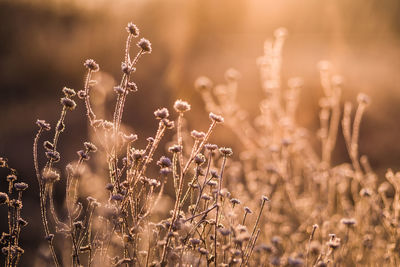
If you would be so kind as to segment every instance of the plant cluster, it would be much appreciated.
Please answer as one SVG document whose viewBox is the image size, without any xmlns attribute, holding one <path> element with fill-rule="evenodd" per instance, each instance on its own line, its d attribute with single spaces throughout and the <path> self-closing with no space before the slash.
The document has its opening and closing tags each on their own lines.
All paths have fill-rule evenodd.
<svg viewBox="0 0 400 267">
<path fill-rule="evenodd" d="M 387 264 L 395 267 L 399 262 L 400 173 L 387 172 L 386 181 L 381 181 L 373 171 L 365 155 L 359 155 L 358 142 L 362 117 L 370 101 L 368 96 L 359 93 L 355 114 L 351 102 L 341 103 L 342 78 L 331 73 L 331 63 L 324 61 L 319 64 L 321 85 L 325 94 L 320 101 L 320 128 L 317 134 L 321 144 L 320 152 L 311 145 L 312 135 L 296 123 L 302 82 L 299 78 L 290 79 L 287 88 L 281 82 L 282 49 L 288 32 L 284 29 L 276 30 L 274 39 L 265 42 L 263 55 L 257 61 L 260 71 L 261 83 L 265 96 L 260 103 L 260 114 L 251 123 L 250 116 L 236 101 L 240 75 L 238 71 L 230 68 L 225 74 L 226 83 L 216 86 L 206 77 L 199 77 L 195 83 L 209 113 L 210 125 L 206 131 L 189 130 L 185 115 L 192 107 L 185 100 L 177 100 L 173 106 L 175 119 L 165 107 L 153 112 L 159 126 L 154 136 L 148 137 L 146 147 L 135 146 L 138 135 L 124 130 L 122 119 L 127 96 L 139 90 L 131 78 L 139 59 L 152 51 L 150 42 L 143 38 L 136 43 L 139 50 L 132 59 L 130 53 L 132 44 L 139 35 L 139 27 L 129 22 L 124 58 L 121 66 L 122 78 L 115 88 L 116 100 L 112 120 L 101 118 L 93 107 L 91 98 L 99 65 L 91 58 L 84 62 L 87 72 L 83 89 L 77 92 L 69 88 L 63 88 L 61 117 L 55 125 L 53 139 L 39 146 L 42 133 L 51 129 L 50 124 L 42 120 L 37 120 L 38 130 L 33 146 L 34 165 L 39 186 L 41 213 L 45 240 L 48 244 L 53 264 L 59 266 L 318 266 L 345 266 Z M 65 179 L 56 166 L 61 156 L 57 150 L 59 139 L 65 128 L 65 118 L 77 105 L 74 99 L 76 95 L 83 101 L 93 139 L 83 143 L 83 149 L 77 152 L 78 160 L 67 165 Z M 9 178 L 10 192 L 0 194 L 1 204 L 8 204 L 10 232 L 2 235 L 3 251 L 7 256 L 6 266 L 16 266 L 23 251 L 17 244 L 22 220 L 20 216 L 22 191 L 28 187 Z M 93 155 L 104 157 L 105 166 L 93 165 L 97 169 L 106 168 L 103 196 L 97 199 L 81 194 L 82 183 L 89 169 L 88 162 Z M 232 149 L 210 143 L 210 137 L 216 125 L 224 123 L 232 130 L 241 144 L 240 152 L 234 158 Z M 332 155 L 341 127 L 351 162 L 333 166 Z M 176 130 L 167 154 L 156 160 L 155 154 L 167 130 Z M 54 202 L 54 187 L 60 180 L 65 182 L 65 210 L 58 210 Z M 168 195 L 172 195 L 174 206 L 163 211 L 158 208 Z M 39 166 L 39 150 L 41 146 L 47 160 L 44 166 Z M 10 200 L 13 187 L 18 191 L 18 200 Z M 168 193 L 168 184 L 172 192 Z"/>
</svg>

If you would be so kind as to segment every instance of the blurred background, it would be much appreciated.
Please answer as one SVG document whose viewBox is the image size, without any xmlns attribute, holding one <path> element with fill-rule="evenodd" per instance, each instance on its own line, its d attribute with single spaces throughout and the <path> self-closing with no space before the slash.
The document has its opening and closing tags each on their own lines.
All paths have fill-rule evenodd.
<svg viewBox="0 0 400 267">
<path fill-rule="evenodd" d="M 368 155 L 372 165 L 380 175 L 389 167 L 399 171 L 400 164 L 400 125 L 398 121 L 400 110 L 400 2 L 396 0 L 377 1 L 369 0 L 306 0 L 302 1 L 210 0 L 85 0 L 65 0 L 3 1 L 0 6 L 0 155 L 8 158 L 11 166 L 17 169 L 22 179 L 30 184 L 31 188 L 25 195 L 23 214 L 30 223 L 20 239 L 27 253 L 22 259 L 22 266 L 30 266 L 29 259 L 39 252 L 42 236 L 42 227 L 39 221 L 30 219 L 39 216 L 37 189 L 32 160 L 32 143 L 36 130 L 35 119 L 44 119 L 55 126 L 61 109 L 59 102 L 62 87 L 66 86 L 78 90 L 82 89 L 85 71 L 83 64 L 85 59 L 92 58 L 99 62 L 102 73 L 98 77 L 102 86 L 100 92 L 111 114 L 115 97 L 112 91 L 113 83 L 121 77 L 120 65 L 123 58 L 127 23 L 131 21 L 138 25 L 141 35 L 152 42 L 153 54 L 143 56 L 133 77 L 139 88 L 138 93 L 128 95 L 123 121 L 133 129 L 142 139 L 153 134 L 157 126 L 151 113 L 162 105 L 171 108 L 176 98 L 182 98 L 192 103 L 191 128 L 206 130 L 208 118 L 199 95 L 193 88 L 193 82 L 200 75 L 208 76 L 216 83 L 222 83 L 224 71 L 232 66 L 242 73 L 239 95 L 240 103 L 253 114 L 258 112 L 258 103 L 262 96 L 255 58 L 263 54 L 263 42 L 272 36 L 275 29 L 282 26 L 288 29 L 289 35 L 284 48 L 282 77 L 284 86 L 288 78 L 298 76 L 304 79 L 298 118 L 302 125 L 314 132 L 318 127 L 318 100 L 322 95 L 317 64 L 322 59 L 333 62 L 334 72 L 344 77 L 343 100 L 355 102 L 356 95 L 361 91 L 371 96 L 372 102 L 361 125 L 360 149 L 362 154 Z M 82 102 L 78 100 L 78 108 L 67 116 L 67 128 L 61 137 L 59 150 L 63 156 L 60 166 L 76 158 L 75 151 L 80 149 L 88 133 Z M 334 159 L 338 163 L 348 160 L 343 142 L 339 142 Z M 229 145 L 235 138 L 228 130 L 221 128 L 218 133 L 225 133 L 221 145 Z M 3 192 L 8 184 L 2 178 L 0 188 Z M 1 231 L 6 229 L 5 220 L 0 220 Z M 1 207 L 1 214 L 7 212 Z"/>
</svg>

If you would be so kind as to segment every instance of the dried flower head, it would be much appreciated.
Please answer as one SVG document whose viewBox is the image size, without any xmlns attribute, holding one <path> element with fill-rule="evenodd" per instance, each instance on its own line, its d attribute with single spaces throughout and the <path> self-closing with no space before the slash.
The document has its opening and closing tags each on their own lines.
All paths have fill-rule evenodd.
<svg viewBox="0 0 400 267">
<path fill-rule="evenodd" d="M 205 138 L 206 134 L 203 132 L 198 132 L 200 131 L 193 130 L 191 133 L 191 135 L 194 139 L 201 140 Z"/>
<path fill-rule="evenodd" d="M 46 169 L 43 171 L 42 178 L 45 183 L 53 183 L 59 180 L 60 178 L 60 174 L 53 170 Z"/>
<path fill-rule="evenodd" d="M 210 79 L 204 76 L 200 76 L 202 77 L 197 78 L 194 84 L 196 89 L 200 91 L 206 90 L 210 90 L 212 87 L 212 83 Z"/>
<path fill-rule="evenodd" d="M 76 94 L 75 90 L 74 90 L 70 88 L 64 87 L 62 90 L 62 91 L 65 95 L 67 97 L 72 97 L 76 95 Z"/>
<path fill-rule="evenodd" d="M 116 194 L 111 196 L 111 200 L 120 201 L 122 201 L 124 199 L 123 195 L 119 194 Z"/>
<path fill-rule="evenodd" d="M 202 165 L 206 160 L 204 156 L 205 155 L 199 154 L 197 154 L 194 158 L 194 160 L 195 164 L 200 165 Z"/>
<path fill-rule="evenodd" d="M 182 151 L 182 147 L 179 145 L 174 145 L 168 148 L 169 152 L 174 153 L 178 153 Z"/>
<path fill-rule="evenodd" d="M 58 162 L 60 160 L 60 156 L 59 152 L 55 151 L 48 151 L 44 154 L 46 154 L 46 157 L 54 162 Z"/>
<path fill-rule="evenodd" d="M 138 28 L 134 23 L 130 22 L 127 25 L 126 29 L 128 33 L 132 35 L 133 37 L 137 37 L 139 34 L 140 33 Z"/>
<path fill-rule="evenodd" d="M 123 137 L 123 138 L 126 142 L 131 143 L 137 140 L 138 138 L 139 137 L 135 134 L 132 134 L 128 135 L 124 134 Z"/>
<path fill-rule="evenodd" d="M 14 187 L 17 191 L 23 191 L 27 189 L 28 188 L 28 184 L 27 184 L 23 182 L 18 182 L 20 183 L 16 183 L 15 182 Z"/>
<path fill-rule="evenodd" d="M 244 207 L 244 211 L 247 213 L 250 213 L 251 215 L 252 211 L 249 207 L 245 206 L 247 207 Z"/>
<path fill-rule="evenodd" d="M 356 224 L 356 220 L 353 218 L 342 218 L 340 222 L 345 225 L 351 227 L 349 226 L 354 226 Z"/>
<path fill-rule="evenodd" d="M 205 146 L 205 150 L 206 149 L 212 152 L 213 151 L 214 151 L 219 148 L 218 147 L 216 144 L 205 144 L 204 148 Z"/>
<path fill-rule="evenodd" d="M 220 147 L 222 148 L 219 148 L 219 150 L 222 156 L 227 157 L 231 157 L 233 154 L 233 152 L 231 148 L 224 147 Z"/>
<path fill-rule="evenodd" d="M 209 118 L 213 121 L 217 123 L 222 123 L 224 122 L 224 118 L 222 116 L 214 114 L 215 113 L 210 112 L 209 114 Z"/>
<path fill-rule="evenodd" d="M 157 109 L 154 113 L 155 117 L 160 120 L 165 119 L 169 117 L 169 112 L 167 108 L 160 108 L 162 109 Z"/>
<path fill-rule="evenodd" d="M 47 131 L 49 131 L 51 129 L 50 124 L 45 122 L 44 120 L 39 120 L 39 118 L 36 122 L 37 125 L 41 128 Z"/>
<path fill-rule="evenodd" d="M 138 47 L 141 48 L 144 53 L 151 53 L 152 50 L 151 43 L 150 41 L 144 38 L 141 38 L 137 44 Z"/>
<path fill-rule="evenodd" d="M 63 106 L 70 110 L 74 110 L 76 106 L 76 102 L 73 100 L 67 97 L 64 97 L 63 99 L 62 97 L 60 101 Z"/>
<path fill-rule="evenodd" d="M 84 66 L 88 69 L 93 72 L 95 72 L 99 71 L 99 65 L 92 59 L 88 59 L 84 62 Z"/>
<path fill-rule="evenodd" d="M 171 167 L 172 163 L 170 159 L 168 157 L 162 156 L 157 163 L 157 165 L 158 165 L 163 168 L 166 167 Z"/>
<path fill-rule="evenodd" d="M 93 143 L 89 142 L 84 142 L 84 145 L 87 151 L 90 152 L 96 152 L 97 150 L 97 148 Z"/>
<path fill-rule="evenodd" d="M 174 108 L 177 112 L 182 113 L 189 111 L 191 108 L 190 104 L 187 102 L 180 99 L 178 100 L 176 100 L 174 104 Z"/>
</svg>

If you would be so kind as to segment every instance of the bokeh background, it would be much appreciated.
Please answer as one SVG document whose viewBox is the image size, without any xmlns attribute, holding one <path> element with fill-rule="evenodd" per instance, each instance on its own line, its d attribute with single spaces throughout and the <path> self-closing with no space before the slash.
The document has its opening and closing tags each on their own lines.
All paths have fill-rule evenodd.
<svg viewBox="0 0 400 267">
<path fill-rule="evenodd" d="M 334 72 L 344 77 L 343 99 L 354 102 L 359 91 L 370 95 L 372 102 L 362 123 L 360 146 L 361 153 L 368 155 L 372 165 L 381 176 L 387 168 L 400 169 L 400 125 L 398 121 L 400 113 L 400 2 L 396 0 L 375 1 L 371 0 L 306 0 L 302 1 L 210 0 L 100 0 L 72 1 L 62 0 L 6 1 L 2 0 L 0 7 L 0 155 L 8 158 L 11 166 L 18 169 L 21 178 L 32 186 L 24 198 L 23 216 L 31 223 L 23 232 L 21 240 L 27 254 L 22 258 L 22 266 L 31 266 L 31 260 L 40 254 L 43 233 L 40 223 L 37 189 L 32 160 L 32 143 L 36 130 L 36 118 L 44 119 L 54 125 L 59 115 L 61 90 L 64 85 L 78 90 L 82 88 L 85 70 L 82 64 L 86 58 L 93 58 L 100 64 L 102 89 L 98 93 L 103 95 L 107 107 L 112 110 L 114 97 L 112 90 L 113 83 L 121 77 L 120 68 L 126 35 L 125 26 L 130 20 L 138 25 L 142 36 L 152 41 L 153 52 L 141 59 L 134 77 L 140 91 L 129 96 L 123 120 L 142 138 L 152 135 L 157 126 L 151 112 L 162 106 L 171 107 L 176 98 L 182 98 L 192 103 L 191 127 L 201 130 L 207 126 L 207 116 L 201 99 L 193 88 L 193 81 L 200 75 L 206 75 L 216 83 L 222 83 L 225 69 L 233 67 L 242 73 L 239 95 L 240 103 L 254 115 L 258 110 L 258 103 L 262 96 L 255 59 L 262 54 L 264 40 L 272 37 L 274 29 L 283 26 L 288 29 L 289 35 L 284 48 L 282 82 L 299 75 L 304 81 L 298 117 L 300 123 L 314 133 L 318 127 L 318 100 L 322 94 L 316 64 L 323 59 L 332 61 Z M 87 127 L 83 107 L 78 101 L 78 108 L 67 116 L 67 129 L 60 140 L 61 166 L 74 159 L 87 135 Z M 333 161 L 338 162 L 348 161 L 343 143 L 340 139 Z M 227 145 L 235 141 L 228 129 L 220 129 L 219 134 L 224 136 L 220 143 Z M 0 188 L 3 192 L 7 186 L 4 179 L 0 179 Z M 7 229 L 6 220 L 0 220 L 1 231 Z M 1 206 L 1 219 L 7 211 Z"/>
</svg>

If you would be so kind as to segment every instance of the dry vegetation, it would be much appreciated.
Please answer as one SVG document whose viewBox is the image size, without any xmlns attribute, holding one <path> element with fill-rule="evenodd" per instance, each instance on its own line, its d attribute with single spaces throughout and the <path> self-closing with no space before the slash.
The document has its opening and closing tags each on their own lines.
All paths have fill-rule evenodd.
<svg viewBox="0 0 400 267">
<path fill-rule="evenodd" d="M 153 112 L 159 126 L 154 136 L 147 138 L 147 147 L 136 147 L 137 135 L 124 130 L 122 123 L 125 100 L 138 89 L 131 77 L 141 56 L 151 53 L 151 43 L 143 38 L 137 41 L 139 29 L 129 22 L 121 82 L 114 89 L 117 98 L 111 121 L 98 117 L 90 99 L 99 65 L 92 59 L 84 61 L 87 73 L 83 90 L 63 89 L 61 117 L 54 127 L 54 138 L 49 141 L 41 141 L 42 133 L 52 128 L 43 120 L 37 120 L 38 130 L 33 147 L 34 165 L 39 186 L 44 241 L 48 243 L 49 265 L 61 266 L 355 266 L 398 265 L 400 244 L 398 229 L 400 210 L 400 175 L 388 170 L 385 181 L 380 181 L 371 168 L 365 155 L 359 155 L 358 142 L 361 119 L 369 103 L 368 95 L 359 94 L 355 108 L 350 102 L 341 103 L 341 77 L 331 74 L 329 61 L 319 63 L 320 77 L 324 96 L 320 101 L 320 128 L 317 134 L 309 133 L 295 122 L 301 111 L 297 110 L 302 82 L 298 77 L 288 81 L 288 89 L 280 83 L 281 53 L 286 35 L 286 29 L 277 29 L 274 39 L 265 43 L 264 54 L 257 61 L 260 70 L 261 86 L 266 96 L 259 104 L 260 112 L 253 124 L 236 99 L 240 74 L 232 68 L 225 73 L 226 84 L 214 86 L 208 78 L 202 76 L 194 83 L 209 113 L 210 127 L 203 132 L 187 129 L 197 123 L 185 120 L 185 113 L 191 111 L 190 103 L 178 99 L 173 106 L 173 115 L 164 107 Z M 9 231 L 1 236 L 6 266 L 16 266 L 23 251 L 18 243 L 21 227 L 27 222 L 19 216 L 22 205 L 22 191 L 28 187 L 25 183 L 15 183 L 15 170 L 9 168 L 5 160 L 1 158 L 2 166 L 10 169 L 8 194 L 0 192 L 0 202 L 8 207 Z M 76 94 L 86 109 L 86 118 L 91 128 L 92 140 L 83 143 L 83 149 L 77 152 L 78 160 L 67 165 L 65 175 L 55 167 L 61 156 L 56 149 L 65 127 L 65 117 L 76 108 Z M 233 158 L 231 149 L 209 143 L 214 127 L 230 127 L 242 145 Z M 104 184 L 102 192 L 95 197 L 82 194 L 84 181 L 93 169 L 106 170 L 106 177 L 99 178 Z M 333 166 L 331 158 L 337 137 L 342 132 L 351 162 Z M 155 160 L 155 154 L 166 131 L 176 131 L 166 155 Z M 61 179 L 65 182 L 65 204 L 60 211 L 54 203 L 55 187 Z M 172 210 L 162 210 L 168 185 L 171 185 L 174 203 Z M 310 142 L 316 135 L 321 142 L 321 152 L 316 152 Z M 90 157 L 100 153 L 105 164 L 90 164 Z M 133 43 L 137 43 L 138 53 L 132 58 L 130 52 Z M 47 163 L 41 167 L 39 157 L 47 157 Z M 17 198 L 12 199 L 13 189 L 17 191 Z M 46 265 L 46 259 L 39 259 L 42 265 Z"/>
</svg>

